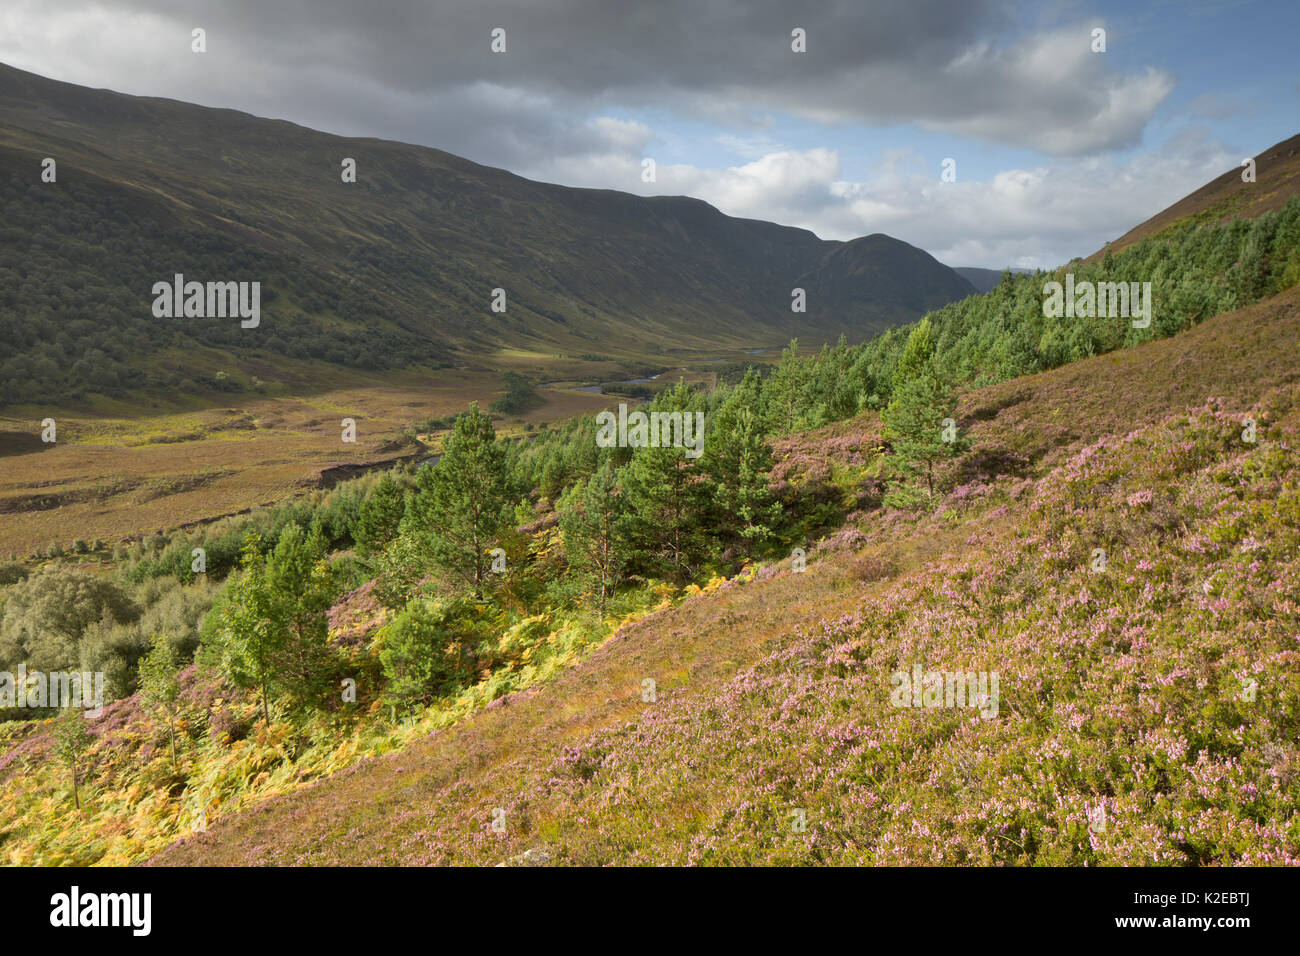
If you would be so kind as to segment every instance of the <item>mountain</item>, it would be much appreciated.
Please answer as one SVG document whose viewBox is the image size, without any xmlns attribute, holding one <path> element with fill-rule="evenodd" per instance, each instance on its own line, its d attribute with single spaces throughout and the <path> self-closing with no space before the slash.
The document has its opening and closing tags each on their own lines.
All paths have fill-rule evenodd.
<svg viewBox="0 0 1300 956">
<path fill-rule="evenodd" d="M 814 344 L 846 335 L 855 341 L 975 291 L 969 282 L 919 249 L 880 234 L 848 242 L 825 241 L 806 230 L 726 216 L 705 202 L 685 197 L 643 198 L 611 190 L 577 189 L 535 182 L 430 148 L 367 138 L 344 138 L 244 113 L 78 87 L 0 65 L 0 335 L 15 351 L 0 367 L 0 404 L 154 386 L 184 390 L 190 368 L 237 388 L 246 383 L 250 359 L 313 358 L 362 369 L 475 362 L 505 348 L 643 359 L 700 350 L 782 344 L 793 336 Z M 256 329 L 232 319 L 154 318 L 152 286 L 180 272 L 189 281 L 260 281 L 262 314 Z M 807 312 L 791 312 L 793 288 L 806 289 Z M 493 289 L 505 289 L 505 313 L 491 311 Z M 342 182 L 341 163 L 356 160 L 356 182 Z M 56 161 L 54 183 L 40 178 L 45 158 Z"/>
<path fill-rule="evenodd" d="M 971 283 L 979 293 L 987 292 L 996 287 L 1001 282 L 1004 270 L 999 270 L 974 267 L 953 267 L 954 271 Z M 1032 271 L 1019 268 L 1011 268 L 1012 273 L 1022 273 Z"/>
<path fill-rule="evenodd" d="M 1279 209 L 1294 195 L 1300 194 L 1300 133 L 1274 145 L 1255 156 L 1255 178 L 1253 182 L 1243 182 L 1243 166 L 1233 167 L 1205 185 L 1129 231 L 1107 246 L 1111 251 L 1116 252 L 1144 238 L 1176 225 L 1194 225 L 1206 222 L 1222 222 L 1235 218 L 1254 218 L 1267 211 Z M 1103 248 L 1088 258 L 1097 258 L 1105 253 Z"/>
</svg>

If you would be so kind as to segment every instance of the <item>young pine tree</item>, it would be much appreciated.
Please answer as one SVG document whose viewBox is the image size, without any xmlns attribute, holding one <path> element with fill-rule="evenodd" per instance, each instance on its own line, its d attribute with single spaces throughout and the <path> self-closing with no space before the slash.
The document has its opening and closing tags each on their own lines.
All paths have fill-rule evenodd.
<svg viewBox="0 0 1300 956">
<path fill-rule="evenodd" d="M 223 668 L 237 686 L 258 689 L 262 703 L 264 722 L 269 726 L 269 698 L 277 660 L 285 636 L 283 630 L 277 626 L 277 614 L 273 591 L 266 579 L 266 560 L 261 551 L 259 538 L 251 533 L 244 541 L 241 554 L 241 572 L 231 586 L 229 599 L 224 608 L 220 639 Z"/>
<path fill-rule="evenodd" d="M 405 510 L 405 496 L 402 489 L 389 472 L 385 473 L 362 504 L 353 533 L 358 552 L 363 558 L 382 550 L 396 535 Z"/>
<path fill-rule="evenodd" d="M 603 617 L 607 600 L 614 593 L 626 562 L 626 545 L 623 532 L 625 497 L 612 464 L 607 460 L 590 478 L 573 486 L 558 504 L 559 520 L 565 554 L 571 567 L 591 577 L 597 590 L 599 614 Z"/>
<path fill-rule="evenodd" d="M 437 465 L 420 471 L 420 489 L 407 512 L 404 531 L 424 539 L 437 565 L 465 581 L 480 600 L 491 562 L 489 552 L 504 521 L 510 496 L 505 466 L 505 449 L 496 439 L 490 417 L 482 413 L 475 402 L 467 413 L 459 416 L 444 446 L 444 455 Z"/>
<path fill-rule="evenodd" d="M 784 434 L 793 431 L 798 418 L 807 363 L 799 355 L 797 339 L 792 339 L 787 349 L 782 351 L 782 359 L 764 390 L 770 396 L 769 405 L 770 422 L 775 434 Z"/>
<path fill-rule="evenodd" d="M 431 699 L 455 674 L 447 658 L 447 645 L 451 638 L 442 626 L 442 616 L 418 598 L 409 604 L 384 626 L 380 634 L 380 662 L 383 667 L 383 697 L 397 713 L 411 713 Z"/>
<path fill-rule="evenodd" d="M 328 613 L 335 591 L 327 560 L 327 545 L 319 526 L 308 533 L 295 523 L 283 531 L 266 565 L 265 582 L 270 587 L 275 626 L 281 630 L 277 660 L 279 685 L 296 705 L 314 705 L 321 703 L 328 684 L 332 656 L 328 642 Z"/>
<path fill-rule="evenodd" d="M 727 397 L 712 420 L 708 438 L 706 466 L 714 486 L 713 499 L 718 512 L 717 527 L 740 545 L 746 556 L 752 557 L 771 536 L 773 527 L 780 517 L 781 509 L 768 490 L 767 476 L 772 466 L 772 453 L 763 431 L 761 419 L 756 410 L 760 401 L 761 380 L 751 368 L 741 382 Z"/>
<path fill-rule="evenodd" d="M 901 358 L 893 378 L 893 390 L 896 391 L 928 368 L 935 353 L 936 345 L 928 316 L 924 317 L 910 332 Z"/>
<path fill-rule="evenodd" d="M 932 503 L 935 493 L 935 469 L 941 462 L 955 457 L 969 447 L 969 442 L 950 428 L 945 428 L 944 421 L 953 417 L 956 406 L 956 395 L 943 382 L 928 362 L 912 377 L 903 382 L 882 414 L 886 438 L 892 446 L 888 462 L 903 481 L 903 487 L 894 489 L 890 496 L 891 503 L 907 506 L 920 503 L 918 487 L 922 487 L 926 504 Z"/>
<path fill-rule="evenodd" d="M 242 562 L 244 570 L 233 586 L 223 622 L 222 655 L 227 672 L 236 685 L 259 688 L 265 722 L 269 724 L 269 699 L 272 693 L 285 692 L 295 704 L 319 703 L 327 684 L 330 655 L 327 638 L 327 612 L 333 596 L 333 586 L 325 559 L 326 544 L 318 528 L 308 534 L 297 525 L 287 526 L 269 557 L 262 555 L 257 538 L 250 536 L 245 542 Z"/>
<path fill-rule="evenodd" d="M 84 753 L 94 739 L 87 726 L 84 711 L 77 707 L 65 707 L 56 722 L 55 733 L 55 752 L 57 757 L 69 768 L 74 792 L 74 807 L 80 810 L 79 789 L 79 774 Z"/>
<path fill-rule="evenodd" d="M 684 447 L 638 447 L 627 469 L 625 487 L 628 505 L 625 523 L 630 544 L 629 555 L 652 573 L 668 577 L 680 584 L 688 582 L 700 571 L 708 554 L 711 530 L 708 526 L 712 487 L 697 459 L 686 456 Z M 653 410 L 693 414 L 702 404 L 689 387 L 680 384 L 661 394 L 652 405 Z"/>
</svg>

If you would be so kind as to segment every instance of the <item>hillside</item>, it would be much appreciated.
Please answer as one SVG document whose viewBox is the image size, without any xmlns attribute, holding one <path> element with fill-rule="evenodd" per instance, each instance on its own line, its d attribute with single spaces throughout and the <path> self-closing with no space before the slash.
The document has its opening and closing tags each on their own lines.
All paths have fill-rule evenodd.
<svg viewBox="0 0 1300 956">
<path fill-rule="evenodd" d="M 521 856 L 566 863 L 1300 863 L 1300 813 L 1295 802 L 1300 604 L 1300 387 L 1293 360 L 1300 343 L 1300 295 L 1294 290 L 1173 337 L 970 393 L 960 409 L 985 449 L 984 471 L 952 491 L 939 514 L 912 523 L 877 511 L 822 546 L 804 576 L 776 564 L 634 624 L 546 687 L 514 696 L 398 754 L 376 759 L 227 819 L 157 856 L 159 864 L 496 863 Z M 890 673 L 917 661 L 929 667 L 1001 671 L 1001 719 L 890 708 Z M 847 464 L 876 442 L 869 417 L 779 444 L 787 462 L 825 457 Z M 1250 414 L 1262 424 L 1258 444 L 1240 441 L 1240 420 Z M 1088 551 L 1098 544 L 1109 549 L 1109 571 L 1091 572 Z M 1110 825 L 1090 834 L 1087 813 L 1102 804 Z M 506 809 L 507 833 L 490 832 L 494 807 Z M 807 833 L 788 832 L 794 808 L 806 812 Z M 645 677 L 659 681 L 658 701 L 641 702 Z M 1259 685 L 1258 699 L 1242 700 L 1247 676 Z"/>
<path fill-rule="evenodd" d="M 710 350 L 782 345 L 794 336 L 817 344 L 845 334 L 854 341 L 974 292 L 967 281 L 920 250 L 880 234 L 846 243 L 821 240 L 804 230 L 726 216 L 704 202 L 683 197 L 642 198 L 610 190 L 575 189 L 534 182 L 433 149 L 373 139 L 350 139 L 232 111 L 77 87 L 0 65 L 0 336 L 14 347 L 0 368 L 0 404 L 75 399 L 151 387 L 173 397 L 217 384 L 235 391 L 278 378 L 280 358 L 315 359 L 362 370 L 489 362 L 510 349 L 550 356 L 646 359 Z M 261 281 L 264 316 L 256 329 L 231 319 L 155 319 L 151 286 L 178 273 L 197 281 Z M 807 313 L 791 312 L 791 289 L 806 289 Z M 57 182 L 41 182 L 42 159 L 57 160 Z M 345 157 L 357 160 L 356 183 L 340 181 Z M 506 292 L 506 312 L 490 311 L 496 288 Z"/>
<path fill-rule="evenodd" d="M 1254 218 L 1268 211 L 1282 208 L 1291 197 L 1300 193 L 1300 134 L 1272 146 L 1256 156 L 1256 180 L 1250 183 L 1242 181 L 1243 168 L 1239 166 L 1225 172 L 1204 186 L 1131 229 L 1107 246 L 1113 252 L 1117 252 L 1147 237 L 1155 235 L 1178 224 L 1193 225 L 1208 222 L 1223 222 L 1236 218 Z M 1105 253 L 1105 248 L 1088 257 L 1088 262 L 1099 258 Z"/>
</svg>

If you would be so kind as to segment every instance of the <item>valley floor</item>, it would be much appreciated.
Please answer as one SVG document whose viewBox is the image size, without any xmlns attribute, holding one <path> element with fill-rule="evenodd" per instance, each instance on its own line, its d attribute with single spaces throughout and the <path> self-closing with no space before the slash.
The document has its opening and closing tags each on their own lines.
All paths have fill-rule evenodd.
<svg viewBox="0 0 1300 956">
<path fill-rule="evenodd" d="M 392 384 L 361 380 L 311 394 L 260 397 L 232 396 L 230 406 L 144 413 L 137 408 L 55 411 L 8 409 L 0 420 L 0 553 L 21 558 L 55 543 L 68 550 L 73 539 L 100 539 L 109 545 L 279 503 L 321 484 L 321 473 L 337 465 L 381 463 L 432 450 L 400 440 L 400 430 L 412 421 L 461 413 L 476 399 L 485 407 L 501 394 L 500 374 L 485 370 L 447 369 L 393 376 Z M 561 389 L 543 389 L 544 404 L 520 416 L 521 423 L 556 422 L 606 407 L 617 398 Z M 41 420 L 55 417 L 57 442 L 41 442 Z M 356 443 L 344 443 L 342 421 L 349 417 L 356 422 Z"/>
</svg>

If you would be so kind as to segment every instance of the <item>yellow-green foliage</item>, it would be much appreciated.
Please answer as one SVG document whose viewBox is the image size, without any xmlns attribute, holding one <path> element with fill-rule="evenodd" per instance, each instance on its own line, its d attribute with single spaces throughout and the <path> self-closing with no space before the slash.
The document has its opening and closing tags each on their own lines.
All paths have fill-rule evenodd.
<svg viewBox="0 0 1300 956">
<path fill-rule="evenodd" d="M 660 586 L 624 596 L 616 617 L 536 615 L 505 625 L 491 652 L 502 663 L 489 677 L 451 697 L 439 699 L 415 718 L 394 725 L 378 701 L 349 716 L 325 715 L 294 721 L 275 716 L 269 728 L 261 722 L 257 702 L 239 692 L 220 687 L 219 677 L 186 671 L 187 705 L 176 729 L 182 764 L 178 775 L 172 768 L 165 721 L 143 709 L 135 696 L 109 705 L 95 730 L 99 738 L 89 749 L 81 786 L 82 811 L 73 808 L 70 776 L 51 753 L 53 721 L 0 723 L 0 783 L 6 794 L 0 806 L 0 863 L 11 865 L 124 865 L 137 862 L 226 815 L 357 763 L 397 750 L 439 728 L 449 727 L 497 698 L 549 679 L 630 623 L 671 600 L 672 592 Z"/>
</svg>

